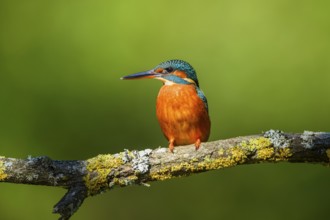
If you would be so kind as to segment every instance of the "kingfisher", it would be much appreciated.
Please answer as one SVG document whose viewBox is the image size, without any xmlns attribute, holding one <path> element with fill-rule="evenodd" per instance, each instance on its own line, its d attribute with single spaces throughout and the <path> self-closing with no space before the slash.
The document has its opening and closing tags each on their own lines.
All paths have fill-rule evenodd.
<svg viewBox="0 0 330 220">
<path fill-rule="evenodd" d="M 208 110 L 208 105 L 207 100 L 199 85 L 196 72 L 190 64 L 182 60 L 175 59 L 160 63 L 154 68 L 150 70 L 129 75 L 120 78 L 125 80 L 142 79 L 156 79 L 162 81 L 163 84 L 158 94 L 156 104 L 156 115 L 162 131 L 169 143 L 169 151 L 173 153 L 174 149 L 174 146 L 194 144 L 196 150 L 198 150 L 202 142 L 206 142 L 209 137 L 211 125 Z"/>
</svg>

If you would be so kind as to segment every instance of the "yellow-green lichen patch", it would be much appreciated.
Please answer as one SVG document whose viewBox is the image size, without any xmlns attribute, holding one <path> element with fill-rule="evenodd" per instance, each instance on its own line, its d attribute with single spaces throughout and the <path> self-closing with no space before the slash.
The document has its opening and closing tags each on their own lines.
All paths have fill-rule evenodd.
<svg viewBox="0 0 330 220">
<path fill-rule="evenodd" d="M 228 167 L 238 164 L 236 163 L 238 162 L 234 162 L 236 161 L 229 158 L 216 158 L 218 159 L 213 159 L 209 161 L 205 161 L 200 163 L 197 165 L 200 170 L 213 170 Z"/>
<path fill-rule="evenodd" d="M 88 174 L 84 177 L 85 183 L 90 195 L 96 194 L 101 190 L 108 188 L 108 184 L 107 177 L 111 170 L 118 167 L 123 164 L 124 164 L 123 160 L 119 157 L 114 157 L 113 155 L 107 154 L 105 155 L 99 155 L 95 157 L 88 160 L 87 161 L 87 166 L 86 166 Z"/>
<path fill-rule="evenodd" d="M 259 149 L 257 152 L 257 159 L 266 160 L 273 157 L 274 155 L 274 149 L 272 148 L 262 148 L 264 149 Z"/>
<path fill-rule="evenodd" d="M 2 181 L 6 179 L 7 178 L 7 174 L 5 172 L 5 166 L 3 161 L 0 161 L 0 181 Z M 1 156 L 0 156 L 0 158 L 5 158 Z"/>
<path fill-rule="evenodd" d="M 330 149 L 327 149 L 326 152 L 327 156 L 330 162 Z"/>
<path fill-rule="evenodd" d="M 291 157 L 292 155 L 291 149 L 289 147 L 275 148 L 269 138 L 261 137 L 259 138 L 254 138 L 247 141 L 245 141 L 241 142 L 239 146 L 243 149 L 251 152 L 255 152 L 257 160 L 258 159 L 263 160 L 267 160 L 284 161 Z"/>
<path fill-rule="evenodd" d="M 272 145 L 270 140 L 267 138 L 261 137 L 259 138 L 253 138 L 247 141 L 243 141 L 240 143 L 240 147 L 245 150 L 251 151 L 251 152 L 262 149 L 267 148 L 268 148 Z"/>
<path fill-rule="evenodd" d="M 129 176 L 124 178 L 114 178 L 112 182 L 113 182 L 113 185 L 124 186 L 132 185 L 134 183 L 138 180 L 138 177 L 134 175 Z"/>
<path fill-rule="evenodd" d="M 171 166 L 166 166 L 154 172 L 151 172 L 150 175 L 151 180 L 161 180 L 159 181 L 166 180 L 172 178 L 172 175 L 170 171 L 171 171 Z"/>
<path fill-rule="evenodd" d="M 247 141 L 245 141 L 241 142 L 239 146 L 244 150 L 251 152 L 256 152 L 256 158 L 262 160 L 266 160 L 274 157 L 274 149 L 271 142 L 268 138 L 262 137 L 259 138 L 253 138 Z"/>
<path fill-rule="evenodd" d="M 192 158 L 190 161 L 191 163 L 198 162 L 200 160 L 197 158 Z"/>
<path fill-rule="evenodd" d="M 290 148 L 286 147 L 285 148 L 281 148 L 276 152 L 275 156 L 275 160 L 278 161 L 285 161 L 293 155 Z"/>
<path fill-rule="evenodd" d="M 219 157 L 220 156 L 223 156 L 225 152 L 225 150 L 221 148 L 218 152 Z"/>
<path fill-rule="evenodd" d="M 151 181 L 152 180 L 161 180 L 159 181 L 170 179 L 174 177 L 186 176 L 192 173 L 197 172 L 203 170 L 197 165 L 200 164 L 192 161 L 189 162 L 184 162 L 176 164 L 169 166 L 165 166 L 156 171 L 152 171 L 150 174 Z"/>
<path fill-rule="evenodd" d="M 170 166 L 165 166 L 157 170 L 150 173 L 151 180 L 166 180 L 174 177 L 178 177 L 183 175 L 185 176 L 194 173 L 203 171 L 212 170 L 233 166 L 240 163 L 244 163 L 247 156 L 245 151 L 238 147 L 234 147 L 228 149 L 221 153 L 220 158 L 211 158 L 208 156 L 205 157 L 203 161 L 199 162 L 195 160 L 192 160 L 188 162 L 184 162 Z"/>
<path fill-rule="evenodd" d="M 242 163 L 244 163 L 246 158 L 247 158 L 246 152 L 239 147 L 235 147 L 224 150 L 222 149 L 218 151 L 219 158 L 212 159 L 208 158 L 207 158 L 202 162 L 198 163 L 197 166 L 200 171 L 209 170 L 213 170 L 222 168 L 229 167 Z"/>
<path fill-rule="evenodd" d="M 242 149 L 238 147 L 233 147 L 231 150 L 231 160 L 233 160 L 233 162 L 239 162 L 243 163 L 247 157 L 246 152 Z"/>
</svg>

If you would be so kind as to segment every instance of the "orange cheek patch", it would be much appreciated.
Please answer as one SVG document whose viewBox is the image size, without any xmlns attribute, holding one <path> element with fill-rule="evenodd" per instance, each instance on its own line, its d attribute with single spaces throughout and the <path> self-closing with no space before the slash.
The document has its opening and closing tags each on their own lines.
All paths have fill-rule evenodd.
<svg viewBox="0 0 330 220">
<path fill-rule="evenodd" d="M 155 70 L 155 72 L 160 73 L 162 73 L 164 69 L 163 68 L 159 68 Z"/>
<path fill-rule="evenodd" d="M 186 73 L 182 71 L 176 70 L 173 74 L 181 78 L 187 78 L 187 74 Z"/>
</svg>

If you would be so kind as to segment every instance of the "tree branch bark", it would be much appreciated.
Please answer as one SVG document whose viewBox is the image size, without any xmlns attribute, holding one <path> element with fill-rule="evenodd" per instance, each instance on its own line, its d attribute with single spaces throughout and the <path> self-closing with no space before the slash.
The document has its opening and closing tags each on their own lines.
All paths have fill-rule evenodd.
<svg viewBox="0 0 330 220">
<path fill-rule="evenodd" d="M 205 143 L 204 142 L 198 152 L 193 145 L 175 147 L 174 153 L 170 153 L 167 148 L 147 149 L 140 151 L 131 151 L 127 150 L 113 155 L 107 154 L 94 157 L 87 160 L 69 161 L 53 160 L 47 157 L 39 157 L 23 159 L 0 157 L 0 182 L 54 186 L 68 188 L 67 194 L 55 205 L 53 212 L 61 215 L 60 220 L 67 220 L 73 215 L 88 196 L 93 196 L 117 186 L 126 186 L 136 184 L 147 185 L 147 182 L 164 180 L 176 177 L 186 176 L 196 173 L 239 165 L 266 162 L 293 162 L 329 164 L 330 152 L 330 132 L 314 132 L 306 131 L 302 133 L 290 134 L 279 131 L 271 130 L 259 135 L 247 136 Z"/>
</svg>

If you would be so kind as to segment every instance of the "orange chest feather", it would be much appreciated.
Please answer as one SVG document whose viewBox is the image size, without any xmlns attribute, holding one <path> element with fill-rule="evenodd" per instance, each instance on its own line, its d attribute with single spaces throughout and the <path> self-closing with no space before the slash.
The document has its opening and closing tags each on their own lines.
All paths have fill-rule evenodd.
<svg viewBox="0 0 330 220">
<path fill-rule="evenodd" d="M 187 118 L 193 119 L 194 116 L 198 117 L 202 114 L 206 113 L 205 105 L 202 101 L 197 94 L 195 87 L 192 85 L 184 85 L 175 84 L 171 85 L 166 85 L 162 86 L 159 92 L 157 99 L 157 110 L 158 116 L 162 116 L 166 118 L 171 118 L 178 120 L 182 119 Z"/>
<path fill-rule="evenodd" d="M 158 120 L 165 136 L 169 139 L 175 139 L 178 144 L 185 144 L 194 143 L 199 137 L 202 141 L 206 141 L 209 135 L 210 123 L 208 113 L 204 103 L 197 94 L 194 85 L 186 85 L 175 84 L 171 85 L 164 85 L 160 90 L 157 99 L 156 111 Z"/>
</svg>

